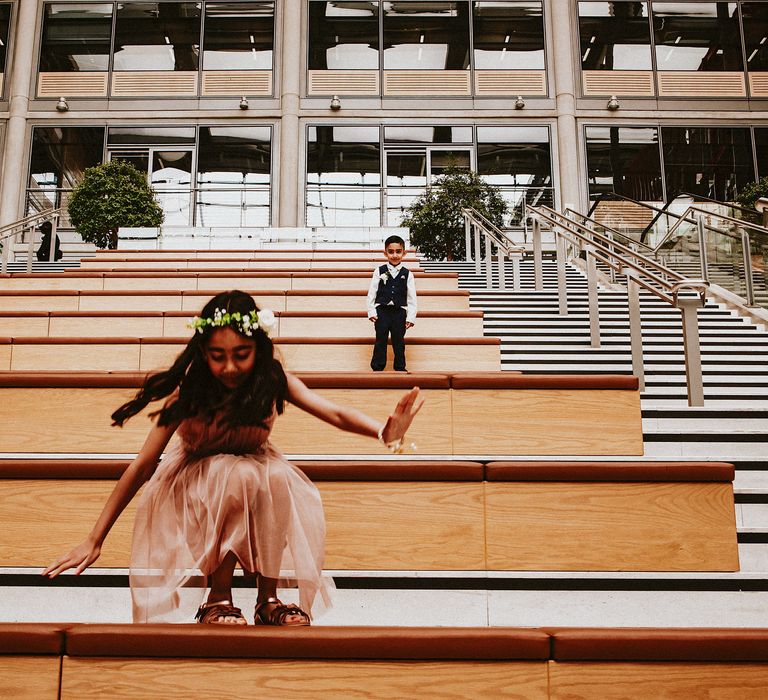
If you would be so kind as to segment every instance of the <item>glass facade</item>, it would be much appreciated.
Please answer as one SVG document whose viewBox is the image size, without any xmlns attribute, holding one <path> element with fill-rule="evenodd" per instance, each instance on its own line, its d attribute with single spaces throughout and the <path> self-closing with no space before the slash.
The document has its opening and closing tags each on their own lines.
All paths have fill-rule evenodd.
<svg viewBox="0 0 768 700">
<path fill-rule="evenodd" d="M 0 4 L 0 73 L 4 73 L 6 70 L 6 55 L 8 43 L 10 19 L 12 6 L 9 4 Z"/>
<path fill-rule="evenodd" d="M 39 66 L 40 72 L 113 71 L 197 71 L 201 68 L 208 70 L 260 70 L 272 68 L 274 41 L 274 2 L 164 2 L 158 3 L 136 2 L 95 4 L 61 2 L 44 4 L 42 36 Z"/>
<path fill-rule="evenodd" d="M 379 5 L 375 2 L 362 4 L 354 2 L 313 2 L 308 2 L 308 69 L 313 70 L 334 70 L 379 69 Z"/>
<path fill-rule="evenodd" d="M 545 70 L 545 44 L 543 3 L 539 0 L 495 0 L 439 2 L 428 0 L 413 2 L 377 2 L 357 3 L 345 1 L 308 0 L 308 69 L 312 71 L 333 70 L 369 70 L 492 71 Z"/>
<path fill-rule="evenodd" d="M 651 39 L 648 2 L 625 1 L 609 2 L 578 2 L 581 65 L 583 70 L 652 70 Z"/>
<path fill-rule="evenodd" d="M 706 2 L 684 3 L 653 2 L 653 24 L 657 71 L 742 71 L 743 66 L 739 16 L 736 2 Z"/>
<path fill-rule="evenodd" d="M 242 227 L 247 226 L 269 226 L 271 222 L 271 125 L 237 126 L 178 126 L 42 127 L 34 127 L 28 191 L 29 209 L 36 210 L 64 205 L 70 189 L 81 179 L 84 170 L 107 160 L 118 159 L 130 162 L 147 177 L 165 214 L 165 225 Z"/>
<path fill-rule="evenodd" d="M 586 128 L 586 151 L 590 202 L 602 195 L 613 192 L 639 201 L 660 202 L 664 200 L 663 182 L 659 146 L 659 131 L 657 127 L 591 126 Z"/>
<path fill-rule="evenodd" d="M 56 3 L 44 5 L 42 37 L 39 70 L 45 72 L 107 71 L 109 66 L 112 28 L 113 4 L 88 4 Z"/>
<path fill-rule="evenodd" d="M 743 2 L 741 6 L 744 40 L 747 65 L 747 71 L 768 71 L 768 2 Z"/>
<path fill-rule="evenodd" d="M 307 180 L 308 186 L 306 216 L 308 226 L 397 226 L 409 205 L 449 167 L 473 168 L 492 184 L 499 185 L 511 208 L 509 224 L 521 221 L 524 203 L 552 204 L 553 200 L 550 130 L 547 126 L 395 125 L 376 127 L 358 125 L 341 127 L 315 126 L 309 128 L 307 155 Z"/>
</svg>

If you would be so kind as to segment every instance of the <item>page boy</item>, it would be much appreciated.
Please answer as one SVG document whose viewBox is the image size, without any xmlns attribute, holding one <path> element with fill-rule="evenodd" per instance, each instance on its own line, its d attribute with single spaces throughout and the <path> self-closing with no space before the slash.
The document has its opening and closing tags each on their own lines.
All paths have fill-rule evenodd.
<svg viewBox="0 0 768 700">
<path fill-rule="evenodd" d="M 384 244 L 384 253 L 388 261 L 374 270 L 367 298 L 368 318 L 375 324 L 376 338 L 370 367 L 375 371 L 383 371 L 386 365 L 387 339 L 391 335 L 394 356 L 393 367 L 395 371 L 406 371 L 405 347 L 404 338 L 406 330 L 413 327 L 417 312 L 416 291 L 413 274 L 401 263 L 406 254 L 404 241 L 400 236 L 392 235 L 387 238 Z"/>
</svg>

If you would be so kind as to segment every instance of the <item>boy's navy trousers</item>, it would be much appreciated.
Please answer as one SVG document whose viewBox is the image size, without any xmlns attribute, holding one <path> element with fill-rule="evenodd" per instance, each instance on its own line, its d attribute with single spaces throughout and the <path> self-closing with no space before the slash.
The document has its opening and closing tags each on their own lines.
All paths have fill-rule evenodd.
<svg viewBox="0 0 768 700">
<path fill-rule="evenodd" d="M 393 368 L 397 371 L 406 371 L 406 365 L 404 335 L 405 337 L 406 309 L 393 305 L 381 305 L 376 308 L 377 318 L 375 325 L 376 338 L 370 367 L 375 371 L 384 370 L 386 363 L 388 337 L 391 333 L 392 344 L 394 355 Z"/>
</svg>

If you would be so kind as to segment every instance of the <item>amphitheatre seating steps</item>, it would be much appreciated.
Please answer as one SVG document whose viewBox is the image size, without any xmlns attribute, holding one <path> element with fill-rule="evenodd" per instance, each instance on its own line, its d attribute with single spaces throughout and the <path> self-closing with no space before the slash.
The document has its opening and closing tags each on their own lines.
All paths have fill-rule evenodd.
<svg viewBox="0 0 768 700">
<path fill-rule="evenodd" d="M 39 311 L 0 311 L 0 337 L 63 337 L 67 336 L 104 337 L 116 336 L 153 337 L 163 336 L 180 337 L 190 332 L 187 325 L 193 315 L 185 311 Z M 364 311 L 276 311 L 277 325 L 272 333 L 273 337 L 311 336 L 316 337 L 362 336 L 371 332 L 371 324 Z M 449 337 L 483 337 L 483 313 L 478 311 L 424 311 L 419 313 L 418 323 L 408 332 L 408 338 Z"/>
<path fill-rule="evenodd" d="M 168 367 L 187 344 L 190 335 L 183 337 L 14 337 L 9 346 L 3 343 L 8 338 L 0 338 L 0 369 L 15 371 L 154 371 Z M 413 337 L 408 340 L 408 365 L 414 372 L 444 371 L 500 371 L 500 340 L 496 338 L 450 336 L 446 337 Z M 351 371 L 363 372 L 369 368 L 375 338 L 368 337 L 346 337 L 286 336 L 274 338 L 275 351 L 287 369 L 295 371 L 321 371 L 329 366 L 345 366 Z"/>
<path fill-rule="evenodd" d="M 419 413 L 408 435 L 418 445 L 419 455 L 543 455 L 640 455 L 643 451 L 639 392 L 636 378 L 625 375 L 599 375 L 537 376 L 508 373 L 334 373 L 298 373 L 310 387 L 336 401 L 370 412 L 372 407 L 393 406 L 404 390 L 419 385 L 429 403 L 429 410 Z M 100 372 L 0 372 L 0 441 L 6 453 L 27 453 L 31 452 L 124 454 L 137 452 L 149 427 L 149 419 L 140 414 L 121 430 L 106 430 L 113 409 L 131 398 L 146 376 L 141 373 Z M 289 409 L 277 424 L 272 437 L 276 445 L 291 455 L 369 454 L 377 449 L 368 438 L 337 431 L 328 431 L 323 423 L 304 412 Z M 39 429 L 46 425 L 45 442 L 41 443 Z"/>
<path fill-rule="evenodd" d="M 351 249 L 297 248 L 295 249 L 262 249 L 258 250 L 228 249 L 207 250 L 193 249 L 161 250 L 96 250 L 94 256 L 83 259 L 87 260 L 116 261 L 140 260 L 144 258 L 157 259 L 167 258 L 192 260 L 201 258 L 214 260 L 241 259 L 268 260 L 276 258 L 281 259 L 321 260 L 325 259 L 364 260 L 373 263 L 385 261 L 380 249 Z M 406 248 L 406 264 L 411 265 L 416 259 L 416 251 L 412 248 Z"/>
<path fill-rule="evenodd" d="M 37 310 L 57 311 L 94 310 L 114 311 L 119 310 L 184 311 L 197 314 L 207 301 L 222 289 L 221 285 L 205 290 L 186 290 L 155 288 L 140 290 L 85 290 L 70 289 L 50 290 L 28 289 L 20 290 L 0 289 L 0 311 Z M 242 290 L 252 293 L 260 307 L 280 311 L 360 311 L 365 309 L 367 289 L 334 290 L 328 289 L 288 289 L 284 287 L 250 289 L 241 285 Z M 469 292 L 465 290 L 426 290 L 419 290 L 419 311 L 469 310 Z"/>
<path fill-rule="evenodd" d="M 44 625 L 0 624 L 0 692 L 6 697 L 67 700 L 110 697 L 120 700 L 178 696 L 240 698 L 244 686 L 260 694 L 301 699 L 348 697 L 391 698 L 454 697 L 520 697 L 552 700 L 645 697 L 716 697 L 737 700 L 763 698 L 768 681 L 768 629 L 461 628 L 321 627 L 299 628 L 202 628 L 197 625 L 60 624 Z"/>
<path fill-rule="evenodd" d="M 190 260 L 162 258 L 119 261 L 114 260 L 104 261 L 83 260 L 80 269 L 86 272 L 129 272 L 135 270 L 147 271 L 152 270 L 177 272 L 201 270 L 214 271 L 220 270 L 257 271 L 273 270 L 278 271 L 309 272 L 351 272 L 362 271 L 370 277 L 377 263 L 381 265 L 387 262 L 383 259 L 378 260 L 320 259 L 309 260 L 295 259 L 246 259 L 232 260 L 216 258 L 199 258 Z M 418 264 L 408 266 L 413 273 L 422 273 L 423 269 Z"/>
<path fill-rule="evenodd" d="M 327 568 L 339 570 L 498 571 L 731 571 L 739 569 L 732 485 L 734 466 L 725 463 L 623 462 L 481 462 L 477 461 L 403 460 L 307 460 L 295 462 L 317 485 L 323 498 L 327 524 Z M 84 538 L 128 460 L 17 459 L 0 461 L 0 561 L 11 567 L 42 567 L 68 546 Z M 111 532 L 100 561 L 101 566 L 127 568 L 134 509 L 130 506 Z M 50 532 L 51 509 L 57 512 L 57 529 Z"/>
<path fill-rule="evenodd" d="M 206 270 L 186 271 L 162 270 L 108 271 L 75 271 L 57 274 L 23 273 L 0 277 L 0 285 L 4 291 L 21 290 L 153 290 L 162 289 L 191 291 L 196 290 L 215 291 L 237 288 L 256 293 L 262 290 L 347 290 L 367 293 L 371 278 L 371 271 L 329 271 L 315 272 L 275 270 L 260 271 L 224 270 L 218 268 Z M 455 273 L 423 273 L 415 272 L 414 277 L 418 292 L 458 290 L 458 279 Z"/>
</svg>

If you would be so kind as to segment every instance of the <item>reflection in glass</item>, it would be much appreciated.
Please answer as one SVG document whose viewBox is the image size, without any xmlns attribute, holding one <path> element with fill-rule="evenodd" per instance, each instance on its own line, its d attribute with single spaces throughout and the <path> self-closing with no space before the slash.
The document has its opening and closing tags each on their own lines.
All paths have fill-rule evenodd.
<svg viewBox="0 0 768 700">
<path fill-rule="evenodd" d="M 757 160 L 758 176 L 760 178 L 768 177 L 768 128 L 754 128 L 754 134 Z"/>
<path fill-rule="evenodd" d="M 138 171 L 144 173 L 145 175 L 149 173 L 149 149 L 131 150 L 122 151 L 110 149 L 109 154 L 109 160 L 119 160 L 131 163 Z"/>
<path fill-rule="evenodd" d="M 196 210 L 196 224 L 200 226 L 268 226 L 270 222 L 270 204 L 271 132 L 270 127 L 200 127 L 197 172 L 198 192 Z"/>
<path fill-rule="evenodd" d="M 712 127 L 661 127 L 667 197 L 672 198 L 682 192 L 705 196 L 723 201 L 732 201 L 742 187 L 755 178 L 750 130 L 746 128 Z"/>
<path fill-rule="evenodd" d="M 104 140 L 104 127 L 33 127 L 30 169 L 28 183 L 28 196 L 32 210 L 37 211 L 45 208 L 58 207 L 63 203 L 62 190 L 67 191 L 80 181 L 86 168 L 102 163 Z"/>
<path fill-rule="evenodd" d="M 639 201 L 652 202 L 660 202 L 664 199 L 663 192 L 658 137 L 658 129 L 654 127 L 601 127 L 586 127 L 587 163 L 590 201 L 594 201 L 601 195 L 611 193 L 619 194 Z"/>
<path fill-rule="evenodd" d="M 194 144 L 195 140 L 195 127 L 108 127 L 108 145 L 133 145 Z"/>
<path fill-rule="evenodd" d="M 316 126 L 309 129 L 307 164 L 307 183 L 311 185 L 380 186 L 380 161 L 379 128 L 348 126 L 344 127 Z"/>
<path fill-rule="evenodd" d="M 469 150 L 430 150 L 430 182 L 435 182 L 436 178 L 445 173 L 447 169 L 452 167 L 467 171 L 471 169 L 471 156 Z"/>
<path fill-rule="evenodd" d="M 308 53 L 308 69 L 313 70 L 379 69 L 379 2 L 338 2 L 310 1 L 308 9 L 309 40 Z"/>
<path fill-rule="evenodd" d="M 653 21 L 656 50 L 657 69 L 662 71 L 743 71 L 741 39 L 736 2 L 705 2 L 683 3 L 653 2 Z"/>
<path fill-rule="evenodd" d="M 473 143 L 472 127 L 462 126 L 439 125 L 437 126 L 384 126 L 384 143 L 414 144 L 419 143 Z"/>
<path fill-rule="evenodd" d="M 519 225 L 524 216 L 525 204 L 543 204 L 552 205 L 552 177 L 550 135 L 548 127 L 534 126 L 484 126 L 477 128 L 477 171 L 487 182 L 502 187 L 502 195 L 508 204 L 509 208 L 505 226 Z"/>
<path fill-rule="evenodd" d="M 188 150 L 155 150 L 152 155 L 152 170 L 150 178 L 150 183 L 155 192 L 156 199 L 162 208 L 165 215 L 164 225 L 188 225 L 192 223 L 190 218 L 191 210 L 192 152 Z"/>
<path fill-rule="evenodd" d="M 113 5 L 109 4 L 97 4 L 53 3 L 44 5 L 44 14 L 39 71 L 47 72 L 108 71 L 109 61 Z M 3 39 L 3 45 L 7 44 L 7 34 Z"/>
<path fill-rule="evenodd" d="M 11 8 L 11 4 L 0 4 L 0 73 L 5 72 L 6 56 L 6 50 L 8 43 L 8 38 Z"/>
<path fill-rule="evenodd" d="M 201 22 L 199 4 L 187 2 L 139 3 L 118 4 L 115 32 L 114 71 L 196 71 L 198 67 Z"/>
<path fill-rule="evenodd" d="M 307 201 L 306 220 L 308 226 L 380 226 L 380 191 L 381 177 L 379 127 L 339 126 L 312 126 L 308 131 L 307 172 Z"/>
<path fill-rule="evenodd" d="M 541 70 L 545 69 L 543 13 L 541 2 L 473 2 L 474 68 L 485 70 Z"/>
<path fill-rule="evenodd" d="M 460 70 L 469 68 L 469 2 L 392 2 L 384 5 L 384 68 L 391 70 L 403 69 L 442 70 Z"/>
<path fill-rule="evenodd" d="M 741 6 L 747 62 L 747 71 L 768 71 L 768 2 L 744 2 Z"/>
<path fill-rule="evenodd" d="M 272 68 L 274 21 L 274 6 L 273 2 L 228 3 L 208 2 L 205 7 L 205 28 L 203 46 L 203 69 L 208 70 L 268 70 Z"/>
<path fill-rule="evenodd" d="M 623 0 L 614 2 L 578 2 L 582 70 L 651 70 L 651 46 L 649 17 L 647 3 Z"/>
</svg>

